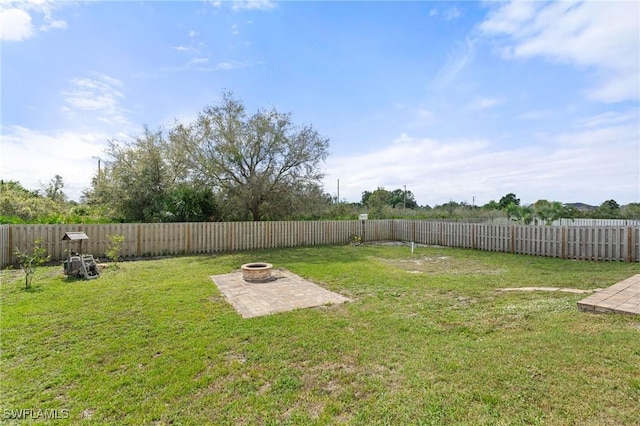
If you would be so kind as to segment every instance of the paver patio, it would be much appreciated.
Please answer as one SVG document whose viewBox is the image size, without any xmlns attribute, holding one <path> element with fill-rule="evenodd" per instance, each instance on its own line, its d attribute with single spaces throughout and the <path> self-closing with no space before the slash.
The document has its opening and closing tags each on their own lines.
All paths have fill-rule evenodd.
<svg viewBox="0 0 640 426">
<path fill-rule="evenodd" d="M 577 303 L 578 309 L 582 311 L 590 312 L 605 313 L 613 312 L 627 314 L 640 315 L 640 274 L 631 277 L 605 289 L 595 293 Z"/>
<path fill-rule="evenodd" d="M 304 308 L 315 307 L 330 304 L 340 304 L 350 300 L 349 299 L 310 282 L 295 274 L 283 269 L 272 269 L 272 281 L 260 283 L 249 283 L 243 280 L 241 271 L 227 274 L 210 276 L 211 278 L 230 303 L 243 318 L 248 318 Z"/>
<path fill-rule="evenodd" d="M 603 290 L 601 289 L 578 289 L 570 288 L 548 287 L 518 287 L 514 288 L 503 288 L 497 289 L 504 292 L 519 291 L 525 291 L 530 292 L 537 291 L 560 292 L 579 294 L 591 293 Z"/>
</svg>

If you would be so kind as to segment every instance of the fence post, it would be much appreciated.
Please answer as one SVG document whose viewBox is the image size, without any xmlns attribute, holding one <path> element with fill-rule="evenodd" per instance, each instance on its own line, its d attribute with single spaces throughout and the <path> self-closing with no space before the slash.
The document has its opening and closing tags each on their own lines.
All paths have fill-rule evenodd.
<svg viewBox="0 0 640 426">
<path fill-rule="evenodd" d="M 561 258 L 566 260 L 567 256 L 567 236 L 566 234 L 567 228 L 563 226 L 561 229 Z"/>
<path fill-rule="evenodd" d="M 471 240 L 472 249 L 477 249 L 476 232 L 476 223 L 473 223 L 472 226 L 471 232 L 471 236 L 472 242 Z"/>
<path fill-rule="evenodd" d="M 8 249 L 7 247 L 8 254 L 7 252 L 8 257 L 9 265 L 13 265 L 14 263 L 14 243 L 13 226 L 10 225 L 8 231 Z"/>
<path fill-rule="evenodd" d="M 191 223 L 187 223 L 185 224 L 186 228 L 185 233 L 186 234 L 185 239 L 185 254 L 191 254 L 191 245 L 192 247 L 191 240 L 191 231 L 192 231 L 191 227 Z"/>
<path fill-rule="evenodd" d="M 627 232 L 627 236 L 626 240 L 627 244 L 627 251 L 625 261 L 627 262 L 631 262 L 633 261 L 632 256 L 634 244 L 633 246 L 633 230 L 631 227 L 627 227 L 626 232 Z"/>
<path fill-rule="evenodd" d="M 515 225 L 511 225 L 510 230 L 510 253 L 515 253 Z"/>
<path fill-rule="evenodd" d="M 395 231 L 397 219 L 392 219 L 391 222 L 391 239 L 392 241 L 396 241 L 395 234 L 396 236 L 396 232 Z"/>
<path fill-rule="evenodd" d="M 414 219 L 412 222 L 412 239 L 411 241 L 415 242 L 416 240 L 416 222 Z"/>
</svg>

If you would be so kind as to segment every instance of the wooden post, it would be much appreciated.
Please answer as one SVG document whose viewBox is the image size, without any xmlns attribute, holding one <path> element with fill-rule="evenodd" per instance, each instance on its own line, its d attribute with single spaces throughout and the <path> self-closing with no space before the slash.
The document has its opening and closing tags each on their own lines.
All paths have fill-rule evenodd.
<svg viewBox="0 0 640 426">
<path fill-rule="evenodd" d="M 9 226 L 8 231 L 8 245 L 7 249 L 8 253 L 7 252 L 8 265 L 13 265 L 14 261 L 14 247 L 13 249 L 14 243 L 13 226 Z"/>
<path fill-rule="evenodd" d="M 141 228 L 142 224 L 137 224 L 136 227 L 136 256 L 139 257 L 141 256 Z"/>
<path fill-rule="evenodd" d="M 632 256 L 633 250 L 633 228 L 629 227 L 627 227 L 627 236 L 626 240 L 627 246 L 626 257 L 625 261 L 628 262 L 632 262 L 633 260 L 633 254 Z"/>
<path fill-rule="evenodd" d="M 567 229 L 566 227 L 562 227 L 561 230 L 561 258 L 566 260 L 567 256 L 567 246 L 566 248 L 567 242 L 567 237 L 566 233 Z"/>
<path fill-rule="evenodd" d="M 515 253 L 515 227 L 513 224 L 510 228 L 510 253 Z"/>
<path fill-rule="evenodd" d="M 185 254 L 191 254 L 191 223 L 185 223 L 186 230 L 185 243 Z"/>
<path fill-rule="evenodd" d="M 231 222 L 228 227 L 229 233 L 229 251 L 233 251 L 234 250 L 234 246 L 235 226 L 236 222 Z"/>
<path fill-rule="evenodd" d="M 471 243 L 472 249 L 477 249 L 476 234 L 476 224 L 474 223 L 472 224 L 471 235 L 471 239 L 472 239 Z"/>
<path fill-rule="evenodd" d="M 395 230 L 397 219 L 392 219 L 391 224 L 391 239 L 392 241 L 396 241 L 395 234 Z"/>
<path fill-rule="evenodd" d="M 413 221 L 412 222 L 412 242 L 415 242 L 416 240 L 416 224 L 415 220 Z"/>
</svg>

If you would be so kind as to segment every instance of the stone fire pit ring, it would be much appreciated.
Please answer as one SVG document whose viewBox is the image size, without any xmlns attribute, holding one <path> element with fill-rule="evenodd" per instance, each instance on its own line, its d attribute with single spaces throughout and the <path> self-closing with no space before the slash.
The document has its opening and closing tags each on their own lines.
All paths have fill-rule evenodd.
<svg viewBox="0 0 640 426">
<path fill-rule="evenodd" d="M 241 266 L 243 280 L 250 283 L 254 283 L 267 282 L 273 280 L 272 271 L 273 265 L 268 263 L 262 262 L 256 262 L 252 263 L 248 263 Z"/>
</svg>

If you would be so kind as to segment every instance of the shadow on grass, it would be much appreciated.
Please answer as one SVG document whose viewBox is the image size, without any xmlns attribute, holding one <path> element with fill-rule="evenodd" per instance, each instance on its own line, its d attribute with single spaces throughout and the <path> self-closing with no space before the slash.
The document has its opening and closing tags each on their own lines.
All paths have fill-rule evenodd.
<svg viewBox="0 0 640 426">
<path fill-rule="evenodd" d="M 28 288 L 25 287 L 24 283 L 22 283 L 21 291 L 25 293 L 39 293 L 43 291 L 43 286 L 38 284 L 33 284 Z"/>
</svg>

